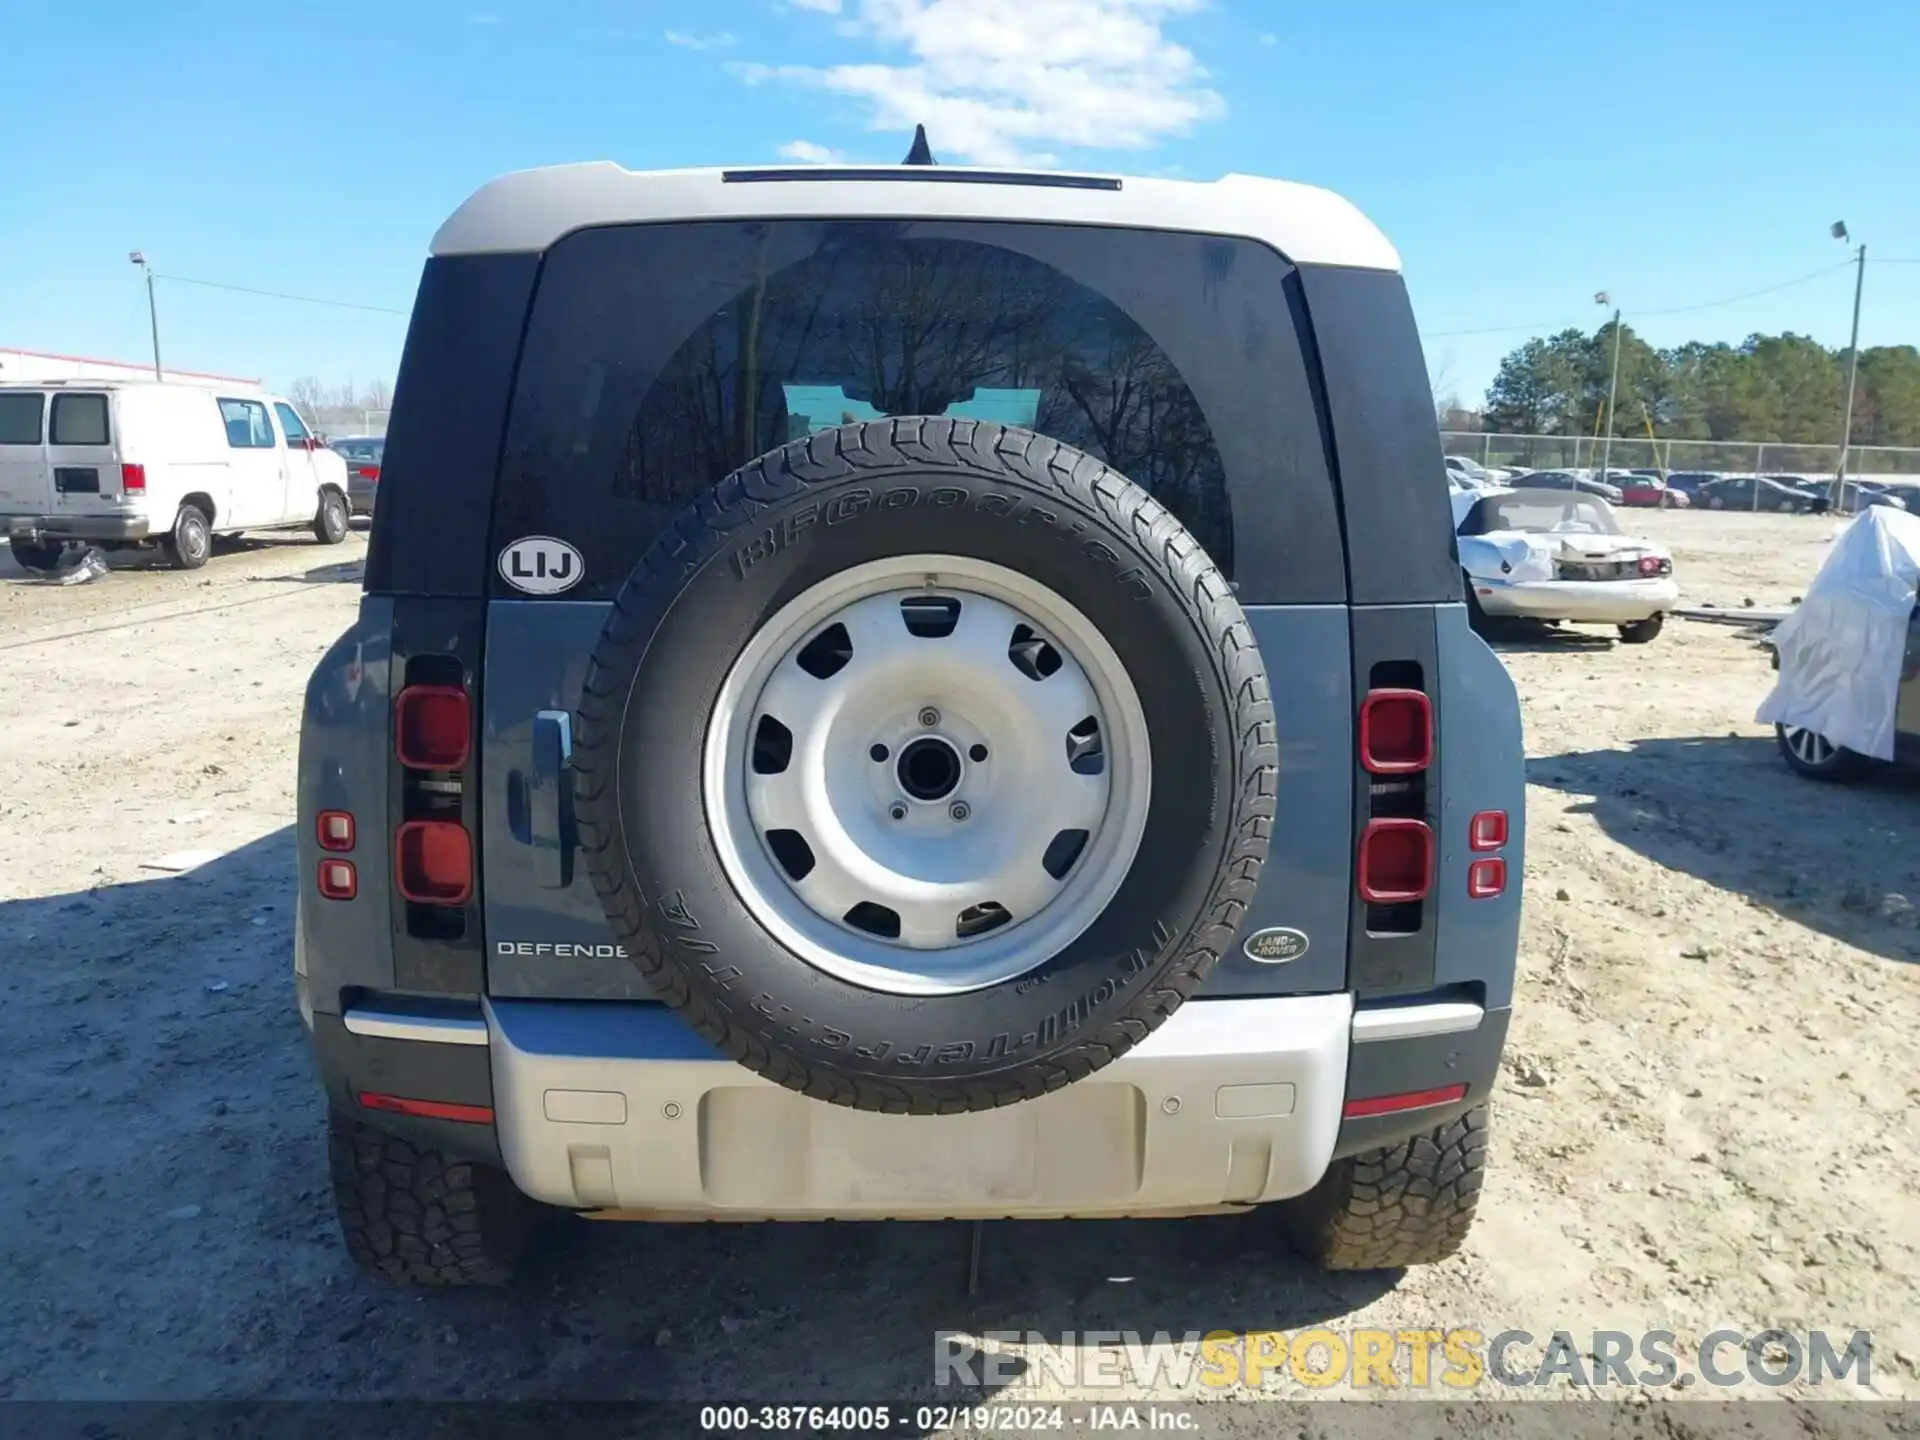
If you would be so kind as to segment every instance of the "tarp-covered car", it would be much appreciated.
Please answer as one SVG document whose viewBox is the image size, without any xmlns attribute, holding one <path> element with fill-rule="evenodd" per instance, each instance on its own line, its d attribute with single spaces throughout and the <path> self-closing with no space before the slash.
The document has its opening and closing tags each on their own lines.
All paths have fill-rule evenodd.
<svg viewBox="0 0 1920 1440">
<path fill-rule="evenodd" d="M 1846 780 L 1862 777 L 1882 761 L 1920 765 L 1920 517 L 1896 508 L 1870 507 L 1838 537 L 1800 605 L 1770 634 L 1779 679 L 1757 713 L 1758 722 L 1774 724 L 1783 759 L 1797 772 L 1815 779 Z"/>
<path fill-rule="evenodd" d="M 1623 534 L 1611 506 L 1598 496 L 1560 490 L 1526 488 L 1481 495 L 1456 494 L 1453 498 L 1458 547 L 1470 610 L 1477 624 L 1498 618 L 1614 625 L 1626 643 L 1646 643 L 1656 637 L 1679 598 L 1670 552 L 1653 541 Z"/>
</svg>

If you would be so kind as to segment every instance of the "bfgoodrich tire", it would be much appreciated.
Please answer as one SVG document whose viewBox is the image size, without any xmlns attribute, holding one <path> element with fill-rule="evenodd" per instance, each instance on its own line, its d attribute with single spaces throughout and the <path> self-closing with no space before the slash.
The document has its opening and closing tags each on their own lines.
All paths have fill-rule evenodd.
<svg viewBox="0 0 1920 1440">
<path fill-rule="evenodd" d="M 574 763 L 583 860 L 615 931 L 652 989 L 720 1050 L 757 1073 L 823 1101 L 893 1113 L 956 1113 L 1021 1102 L 1090 1075 L 1146 1037 L 1188 997 L 1226 949 L 1254 892 L 1274 812 L 1275 744 L 1266 675 L 1242 613 L 1204 549 L 1150 496 L 1090 457 L 1032 433 L 978 422 L 929 419 L 850 424 L 754 460 L 677 518 L 620 591 L 585 680 Z M 1036 794 L 1069 808 L 1097 797 L 1068 855 L 1036 827 Z M 975 870 L 1010 888 L 1006 906 L 983 900 Z M 996 858 L 1033 848 L 1032 865 Z M 927 916 L 953 915 L 943 939 Z M 1051 899 L 1033 863 L 1059 882 Z"/>
<path fill-rule="evenodd" d="M 1304 1254 L 1329 1270 L 1382 1270 L 1438 1262 L 1455 1254 L 1471 1227 L 1487 1163 L 1488 1109 L 1483 1103 L 1440 1127 L 1379 1149 L 1335 1161 L 1314 1191 L 1279 1207 L 1292 1242 Z"/>
<path fill-rule="evenodd" d="M 346 1248 L 357 1266 L 395 1283 L 436 1287 L 508 1285 L 541 1220 L 541 1209 L 519 1192 L 503 1171 L 449 1156 L 382 1132 L 355 1117 L 329 1110 L 329 1166 L 336 1211 Z"/>
</svg>

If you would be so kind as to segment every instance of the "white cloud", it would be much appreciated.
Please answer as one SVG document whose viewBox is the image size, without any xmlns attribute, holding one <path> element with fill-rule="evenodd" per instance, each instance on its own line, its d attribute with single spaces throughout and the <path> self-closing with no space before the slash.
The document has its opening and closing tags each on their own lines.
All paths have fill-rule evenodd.
<svg viewBox="0 0 1920 1440">
<path fill-rule="evenodd" d="M 1049 147 L 1146 150 L 1224 112 L 1225 106 L 1191 52 L 1165 35 L 1164 22 L 1199 9 L 1205 0 L 856 0 L 857 16 L 835 28 L 878 52 L 874 59 L 825 67 L 749 64 L 734 67 L 746 84 L 780 82 L 819 89 L 854 100 L 864 107 L 868 129 L 910 133 L 916 123 L 926 124 L 936 156 L 992 165 L 1050 165 L 1057 159 Z M 804 8 L 838 14 L 841 0 L 791 0 Z"/>
<path fill-rule="evenodd" d="M 833 164 L 843 162 L 846 157 L 842 152 L 806 139 L 797 139 L 785 143 L 778 147 L 778 153 L 784 158 L 803 164 Z"/>
<path fill-rule="evenodd" d="M 721 32 L 711 35 L 703 35 L 675 30 L 668 30 L 663 35 L 668 44 L 683 48 L 700 51 L 707 51 L 732 47 L 737 43 L 737 37 L 729 32 Z"/>
</svg>

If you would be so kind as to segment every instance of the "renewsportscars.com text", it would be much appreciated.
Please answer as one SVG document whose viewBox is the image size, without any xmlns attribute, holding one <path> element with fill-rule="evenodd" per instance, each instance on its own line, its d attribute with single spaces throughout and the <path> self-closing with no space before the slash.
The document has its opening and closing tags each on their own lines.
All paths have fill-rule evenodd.
<svg viewBox="0 0 1920 1440">
<path fill-rule="evenodd" d="M 1473 1390 L 1549 1387 L 1781 1387 L 1799 1382 L 1870 1388 L 1872 1347 L 1869 1333 L 1715 1330 L 1695 1344 L 1683 1344 L 1672 1331 L 1556 1331 L 1544 1336 L 1520 1330 L 1319 1328 L 1288 1332 L 1169 1332 L 1095 1331 L 1043 1333 L 1018 1331 L 934 1332 L 935 1385 L 997 1386 L 1043 1377 L 1070 1389 L 1228 1390 L 1294 1383 L 1314 1388 Z"/>
</svg>

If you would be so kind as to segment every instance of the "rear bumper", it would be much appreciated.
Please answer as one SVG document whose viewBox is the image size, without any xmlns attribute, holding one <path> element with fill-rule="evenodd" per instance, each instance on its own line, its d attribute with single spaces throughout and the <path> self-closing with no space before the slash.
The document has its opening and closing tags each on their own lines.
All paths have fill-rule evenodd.
<svg viewBox="0 0 1920 1440">
<path fill-rule="evenodd" d="M 506 1167 L 520 1190 L 545 1203 L 611 1218 L 654 1220 L 773 1220 L 1105 1217 L 1209 1213 L 1289 1198 L 1313 1188 L 1333 1159 L 1423 1132 L 1484 1100 L 1495 1078 L 1508 1013 L 1454 1000 L 1355 1009 L 1350 995 L 1190 1002 L 1142 1044 L 1093 1077 L 1039 1100 L 988 1112 L 950 1117 L 887 1116 L 823 1104 L 768 1082 L 727 1060 L 664 1008 L 650 1003 L 505 1001 L 413 1013 L 411 1001 L 313 1017 L 316 1054 L 334 1104 L 358 1109 L 368 1091 L 492 1110 L 493 1125 L 413 1118 L 363 1108 L 364 1119 L 427 1144 Z M 1448 1097 L 1395 1113 L 1342 1117 L 1349 1100 L 1446 1089 Z"/>
<path fill-rule="evenodd" d="M 663 1007 L 500 1001 L 487 1010 L 500 1150 L 518 1187 L 545 1203 L 659 1219 L 1012 1218 L 1185 1213 L 1284 1198 L 1310 1189 L 1327 1167 L 1340 1127 L 1352 1009 L 1348 995 L 1195 1003 L 1098 1075 L 1041 1099 L 993 1111 L 946 1117 L 888 1116 L 826 1105 L 761 1079 L 721 1056 Z"/>
<path fill-rule="evenodd" d="M 1485 612 L 1492 615 L 1611 624 L 1630 623 L 1668 612 L 1679 602 L 1677 583 L 1670 579 L 1595 581 L 1541 581 L 1510 583 L 1475 577 L 1472 582 L 1476 598 Z"/>
<path fill-rule="evenodd" d="M 350 514 L 354 516 L 369 516 L 373 514 L 377 491 L 377 486 L 350 480 L 348 487 L 348 498 Z"/>
<path fill-rule="evenodd" d="M 96 541 L 136 541 L 148 538 L 150 530 L 148 519 L 142 515 L 45 516 L 10 515 L 0 518 L 0 526 L 6 530 L 9 538 L 28 543 L 65 540 Z"/>
</svg>

